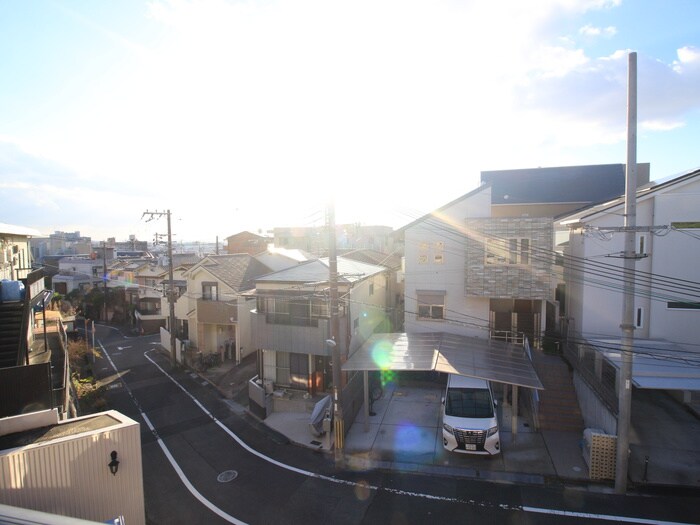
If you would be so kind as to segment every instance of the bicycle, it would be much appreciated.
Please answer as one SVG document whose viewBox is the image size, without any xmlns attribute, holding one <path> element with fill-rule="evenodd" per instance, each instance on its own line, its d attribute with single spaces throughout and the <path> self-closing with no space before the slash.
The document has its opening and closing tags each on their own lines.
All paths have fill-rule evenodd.
<svg viewBox="0 0 700 525">
<path fill-rule="evenodd" d="M 373 410 L 373 406 L 375 402 L 382 398 L 384 392 L 381 380 L 378 374 L 374 373 L 369 375 L 369 383 L 368 387 L 369 391 L 369 415 L 373 416 L 377 414 Z"/>
</svg>

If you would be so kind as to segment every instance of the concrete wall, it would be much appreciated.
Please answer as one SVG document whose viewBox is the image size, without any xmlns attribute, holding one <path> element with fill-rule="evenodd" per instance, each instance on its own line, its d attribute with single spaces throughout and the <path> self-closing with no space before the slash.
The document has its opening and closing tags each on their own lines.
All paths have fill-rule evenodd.
<svg viewBox="0 0 700 525">
<path fill-rule="evenodd" d="M 585 427 L 603 429 L 608 434 L 617 435 L 617 419 L 599 399 L 595 393 L 581 377 L 578 373 L 574 373 L 574 384 Z"/>
</svg>

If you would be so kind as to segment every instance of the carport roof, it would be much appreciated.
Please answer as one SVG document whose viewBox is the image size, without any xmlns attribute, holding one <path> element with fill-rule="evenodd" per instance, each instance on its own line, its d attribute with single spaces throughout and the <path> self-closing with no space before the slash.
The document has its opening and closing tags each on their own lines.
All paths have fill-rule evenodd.
<svg viewBox="0 0 700 525">
<path fill-rule="evenodd" d="M 691 350 L 685 349 L 682 345 L 664 340 L 650 340 L 634 339 L 632 344 L 633 350 L 633 358 L 632 381 L 635 387 L 645 389 L 692 390 L 700 390 L 700 354 Z M 621 363 L 621 339 L 588 339 L 588 343 L 597 348 L 614 367 L 619 370 Z"/>
<path fill-rule="evenodd" d="M 522 347 L 500 341 L 462 336 L 448 333 L 431 332 L 429 333 L 402 333 L 376 334 L 370 337 L 342 366 L 343 371 L 372 371 L 385 370 L 408 371 L 436 371 L 486 379 L 491 381 L 537 389 L 544 389 L 529 358 Z"/>
</svg>

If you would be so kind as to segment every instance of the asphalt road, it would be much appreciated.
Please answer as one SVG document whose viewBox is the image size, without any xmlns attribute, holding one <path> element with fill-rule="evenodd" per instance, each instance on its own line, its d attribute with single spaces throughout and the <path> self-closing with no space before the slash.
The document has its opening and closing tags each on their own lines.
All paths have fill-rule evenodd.
<svg viewBox="0 0 700 525">
<path fill-rule="evenodd" d="M 241 523 L 262 524 L 380 523 L 385 524 L 434 523 L 524 524 L 597 523 L 700 523 L 697 493 L 654 496 L 632 495 L 621 496 L 588 491 L 583 487 L 554 487 L 493 483 L 479 480 L 374 471 L 353 472 L 336 467 L 333 457 L 295 445 L 222 399 L 218 392 L 188 369 L 171 369 L 169 357 L 160 350 L 157 337 L 125 337 L 116 329 L 99 325 L 96 340 L 103 350 L 94 367 L 99 377 L 111 379 L 108 389 L 108 406 L 140 422 L 146 515 L 148 525 Z"/>
</svg>

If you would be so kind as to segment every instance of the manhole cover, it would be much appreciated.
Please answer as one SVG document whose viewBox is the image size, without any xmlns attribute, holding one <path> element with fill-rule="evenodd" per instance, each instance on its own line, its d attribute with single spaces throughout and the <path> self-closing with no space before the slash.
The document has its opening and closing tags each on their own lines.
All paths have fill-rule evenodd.
<svg viewBox="0 0 700 525">
<path fill-rule="evenodd" d="M 219 474 L 217 478 L 217 481 L 221 483 L 226 483 L 236 479 L 237 475 L 238 475 L 237 471 L 232 470 L 228 470 Z"/>
</svg>

